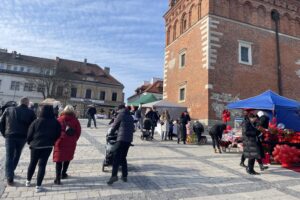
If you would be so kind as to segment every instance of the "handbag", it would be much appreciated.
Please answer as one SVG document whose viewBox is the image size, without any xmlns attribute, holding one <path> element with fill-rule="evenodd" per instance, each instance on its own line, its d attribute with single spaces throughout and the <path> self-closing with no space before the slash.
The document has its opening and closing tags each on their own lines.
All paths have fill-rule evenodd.
<svg viewBox="0 0 300 200">
<path fill-rule="evenodd" d="M 67 136 L 74 136 L 75 134 L 75 129 L 70 126 L 65 122 L 67 121 L 64 121 L 65 127 L 66 125 L 65 132 Z"/>
</svg>

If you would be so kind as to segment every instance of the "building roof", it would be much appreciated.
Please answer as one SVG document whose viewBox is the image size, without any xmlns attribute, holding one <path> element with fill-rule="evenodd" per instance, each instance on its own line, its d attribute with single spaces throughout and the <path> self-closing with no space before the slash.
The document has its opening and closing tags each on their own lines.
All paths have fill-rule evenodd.
<svg viewBox="0 0 300 200">
<path fill-rule="evenodd" d="M 53 68 L 56 67 L 56 61 L 54 60 L 43 58 L 36 57 L 18 54 L 15 52 L 12 53 L 0 52 L 0 61 L 11 64 L 18 65 L 33 66 L 51 68 L 49 67 Z"/>
<path fill-rule="evenodd" d="M 154 82 L 155 83 L 149 85 L 145 90 L 144 92 L 155 93 L 159 94 L 163 94 L 163 81 L 158 81 Z"/>
<path fill-rule="evenodd" d="M 8 63 L 13 65 L 17 65 L 32 66 L 43 68 L 56 68 L 56 70 L 65 73 L 66 77 L 67 77 L 73 80 L 84 81 L 95 82 L 99 83 L 104 84 L 114 85 L 124 87 L 122 84 L 107 72 L 106 72 L 98 65 L 85 62 L 80 62 L 72 60 L 63 59 L 59 58 L 53 59 L 42 58 L 24 55 L 18 54 L 15 52 L 12 53 L 0 52 L 0 62 Z M 87 78 L 90 77 L 90 79 Z"/>
<path fill-rule="evenodd" d="M 163 82 L 162 80 L 158 80 L 151 84 L 152 83 L 148 83 L 141 85 L 143 86 L 138 87 L 135 91 L 136 93 L 127 99 L 130 99 L 134 97 L 144 93 L 148 93 L 163 94 Z"/>
</svg>

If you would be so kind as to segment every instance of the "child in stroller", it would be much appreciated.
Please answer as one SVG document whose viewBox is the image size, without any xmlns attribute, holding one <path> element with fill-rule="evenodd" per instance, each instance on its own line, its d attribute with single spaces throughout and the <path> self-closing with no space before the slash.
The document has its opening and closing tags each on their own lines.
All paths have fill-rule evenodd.
<svg viewBox="0 0 300 200">
<path fill-rule="evenodd" d="M 151 119 L 147 118 L 145 118 L 143 122 L 143 127 L 141 137 L 142 140 L 146 139 L 147 140 L 151 139 L 151 131 L 152 123 Z"/>
<path fill-rule="evenodd" d="M 105 172 L 105 167 L 112 166 L 113 160 L 113 154 L 116 149 L 116 147 L 117 133 L 113 134 L 115 135 L 110 135 L 111 129 L 112 128 L 109 128 L 106 136 L 106 140 L 105 153 L 105 157 L 103 161 L 102 167 L 102 171 Z"/>
</svg>

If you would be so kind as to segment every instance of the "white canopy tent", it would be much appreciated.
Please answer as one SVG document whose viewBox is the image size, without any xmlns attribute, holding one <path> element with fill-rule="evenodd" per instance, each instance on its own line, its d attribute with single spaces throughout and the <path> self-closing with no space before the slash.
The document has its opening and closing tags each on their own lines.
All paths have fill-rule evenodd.
<svg viewBox="0 0 300 200">
<path fill-rule="evenodd" d="M 144 104 L 141 106 L 144 108 L 154 108 L 161 114 L 164 110 L 168 110 L 169 113 L 171 118 L 174 119 L 174 120 L 179 118 L 182 112 L 186 111 L 187 109 L 188 108 L 180 104 L 174 103 L 169 102 L 165 100 L 159 100 L 161 101 L 150 102 L 152 103 Z"/>
</svg>

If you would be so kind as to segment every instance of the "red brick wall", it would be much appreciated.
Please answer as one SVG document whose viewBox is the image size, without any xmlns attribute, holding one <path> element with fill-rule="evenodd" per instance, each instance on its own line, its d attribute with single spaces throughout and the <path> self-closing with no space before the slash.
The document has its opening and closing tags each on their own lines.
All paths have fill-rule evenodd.
<svg viewBox="0 0 300 200">
<path fill-rule="evenodd" d="M 280 39 L 282 67 L 282 79 L 283 95 L 292 98 L 300 100 L 300 90 L 295 86 L 300 84 L 300 79 L 296 72 L 300 69 L 300 65 L 296 64 L 300 59 L 300 2 L 295 0 L 276 0 L 272 1 L 266 0 L 205 0 L 201 1 L 195 0 L 181 0 L 165 14 L 166 24 L 166 30 L 177 21 L 179 26 L 182 13 L 189 13 L 189 10 L 197 10 L 192 6 L 198 6 L 198 20 L 193 13 L 189 19 L 190 29 L 175 39 L 170 39 L 166 47 L 165 80 L 164 94 L 167 99 L 173 102 L 178 102 L 180 85 L 186 81 L 187 96 L 184 104 L 190 108 L 192 118 L 199 119 L 220 119 L 220 113 L 227 103 L 238 98 L 243 99 L 261 93 L 269 88 L 277 92 L 277 80 L 276 51 L 274 27 L 274 23 L 271 19 L 271 10 L 276 9 L 281 15 L 280 28 Z M 252 42 L 252 52 L 253 62 L 252 66 L 245 65 L 238 63 L 238 40 Z M 183 69 L 178 68 L 179 52 L 186 47 L 187 57 L 187 66 Z M 170 69 L 171 60 L 175 58 L 175 65 Z M 209 33 L 205 34 L 205 26 L 209 27 Z M 205 47 L 210 50 L 205 52 Z M 208 85 L 213 88 L 207 89 Z"/>
</svg>

